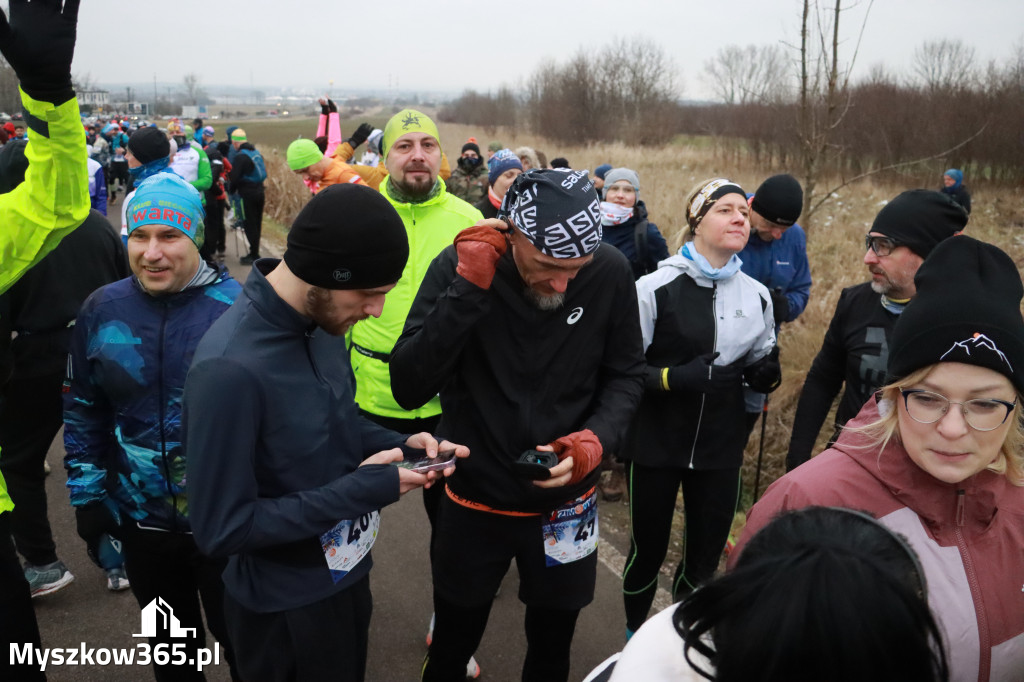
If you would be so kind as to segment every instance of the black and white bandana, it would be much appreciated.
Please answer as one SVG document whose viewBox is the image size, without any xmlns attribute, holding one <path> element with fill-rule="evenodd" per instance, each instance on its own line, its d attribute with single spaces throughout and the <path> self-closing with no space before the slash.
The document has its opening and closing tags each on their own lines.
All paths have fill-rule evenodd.
<svg viewBox="0 0 1024 682">
<path fill-rule="evenodd" d="M 744 190 L 733 181 L 723 178 L 717 178 L 707 183 L 691 200 L 687 213 L 687 220 L 691 229 L 696 227 L 718 199 L 730 193 L 737 193 L 746 198 Z"/>
<path fill-rule="evenodd" d="M 513 225 L 542 253 L 560 259 L 581 257 L 594 252 L 601 243 L 602 233 L 600 200 L 586 170 L 552 169 L 534 169 L 517 177 L 506 194 L 498 216 L 507 216 Z"/>
</svg>

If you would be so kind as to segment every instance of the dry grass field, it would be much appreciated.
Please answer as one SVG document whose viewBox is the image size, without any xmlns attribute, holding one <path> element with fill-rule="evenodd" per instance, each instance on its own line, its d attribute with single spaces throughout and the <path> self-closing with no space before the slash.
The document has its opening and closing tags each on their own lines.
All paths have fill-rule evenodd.
<svg viewBox="0 0 1024 682">
<path fill-rule="evenodd" d="M 937 188 L 943 167 L 937 165 L 899 181 L 866 179 L 841 189 L 815 216 L 807 230 L 809 258 L 814 282 L 808 307 L 798 320 L 784 326 L 779 336 L 784 373 L 784 383 L 772 397 L 765 442 L 765 466 L 760 489 L 782 474 L 792 419 L 803 380 L 820 344 L 842 288 L 867 280 L 862 240 L 880 206 L 903 190 L 918 187 Z M 604 162 L 637 170 L 641 181 L 641 197 L 647 204 L 651 218 L 676 248 L 684 222 L 682 210 L 683 193 L 701 178 L 725 175 L 752 192 L 767 175 L 792 169 L 754 167 L 749 159 L 719 150 L 712 139 L 681 139 L 663 148 L 643 148 L 614 143 L 579 147 L 558 147 L 535 137 L 503 131 L 485 131 L 467 126 L 442 124 L 439 131 L 453 164 L 463 143 L 472 134 L 483 149 L 491 140 L 499 140 L 509 147 L 527 145 L 543 150 L 549 159 L 564 155 L 574 167 L 591 169 Z M 243 122 L 251 141 L 263 150 L 270 176 L 268 182 L 267 213 L 277 222 L 287 226 L 309 196 L 300 179 L 289 171 L 284 161 L 284 147 L 298 135 L 313 137 L 317 122 L 309 120 Z M 972 188 L 974 210 L 967 231 L 971 236 L 996 244 L 1010 254 L 1019 265 L 1024 264 L 1024 188 L 973 187 L 969 177 L 965 183 Z M 749 501 L 759 442 L 759 426 L 748 447 L 744 477 Z M 342 134 L 346 136 L 358 125 L 359 119 L 342 121 Z M 385 120 L 380 115 L 366 119 L 381 127 Z M 825 428 L 818 445 L 823 445 L 831 429 Z M 218 120 L 218 138 L 227 123 Z M 836 178 L 822 184 L 832 187 L 839 184 Z"/>
</svg>

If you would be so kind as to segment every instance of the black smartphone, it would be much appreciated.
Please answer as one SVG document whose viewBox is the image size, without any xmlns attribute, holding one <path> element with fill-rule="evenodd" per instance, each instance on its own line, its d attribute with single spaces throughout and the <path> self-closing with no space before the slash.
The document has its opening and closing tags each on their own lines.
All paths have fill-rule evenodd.
<svg viewBox="0 0 1024 682">
<path fill-rule="evenodd" d="M 425 456 L 417 459 L 405 460 L 395 463 L 399 467 L 405 468 L 417 473 L 426 473 L 430 471 L 441 470 L 446 468 L 455 466 L 455 449 L 438 451 L 436 457 L 432 458 Z"/>
<path fill-rule="evenodd" d="M 520 476 L 533 480 L 545 480 L 550 478 L 550 469 L 558 464 L 558 457 L 554 452 L 533 450 L 526 450 L 513 464 L 513 469 Z"/>
</svg>

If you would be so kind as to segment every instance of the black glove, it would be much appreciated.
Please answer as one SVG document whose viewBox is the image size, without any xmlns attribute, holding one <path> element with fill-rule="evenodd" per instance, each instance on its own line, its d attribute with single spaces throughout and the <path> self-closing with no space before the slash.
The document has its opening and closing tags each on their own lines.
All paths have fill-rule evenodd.
<svg viewBox="0 0 1024 682">
<path fill-rule="evenodd" d="M 71 67 L 76 39 L 76 29 L 79 0 L 65 0 L 63 12 L 60 1 L 52 0 L 10 0 L 10 19 L 0 11 L 0 51 L 14 70 L 24 91 L 34 99 L 60 104 L 74 97 L 71 74 Z"/>
<path fill-rule="evenodd" d="M 359 126 L 347 141 L 354 150 L 356 148 L 367 139 L 374 129 L 372 125 L 365 122 L 359 125 Z"/>
<path fill-rule="evenodd" d="M 329 105 L 325 102 L 324 101 L 321 105 L 321 114 L 325 116 L 329 115 L 330 111 Z"/>
<path fill-rule="evenodd" d="M 781 323 L 788 319 L 790 307 L 788 299 L 782 291 L 782 289 L 778 287 L 769 291 L 773 307 L 773 312 L 776 330 L 778 330 Z"/>
<path fill-rule="evenodd" d="M 781 368 L 779 360 L 779 347 L 775 346 L 770 353 L 745 369 L 743 373 L 743 378 L 754 391 L 766 394 L 773 392 L 781 383 Z"/>
<path fill-rule="evenodd" d="M 739 367 L 731 365 L 714 365 L 713 361 L 719 356 L 718 352 L 701 355 L 687 363 L 669 368 L 667 378 L 668 387 L 673 391 L 689 391 L 707 393 L 718 393 L 730 391 L 740 386 L 742 373 Z"/>
<path fill-rule="evenodd" d="M 75 508 L 77 531 L 80 537 L 88 543 L 93 542 L 105 533 L 110 533 L 119 527 L 106 505 L 100 501 Z"/>
<path fill-rule="evenodd" d="M 330 98 L 326 101 L 328 102 L 329 112 L 332 113 L 337 113 L 338 110 L 336 104 Z"/>
</svg>

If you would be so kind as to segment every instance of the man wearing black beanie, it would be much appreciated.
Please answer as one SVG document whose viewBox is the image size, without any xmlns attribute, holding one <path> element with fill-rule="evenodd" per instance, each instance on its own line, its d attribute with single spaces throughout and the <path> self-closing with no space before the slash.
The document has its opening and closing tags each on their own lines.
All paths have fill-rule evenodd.
<svg viewBox="0 0 1024 682">
<path fill-rule="evenodd" d="M 742 262 L 741 271 L 764 285 L 770 291 L 777 334 L 782 323 L 795 321 L 806 307 L 812 282 L 806 248 L 806 234 L 797 221 L 803 209 L 803 193 L 801 185 L 791 174 L 777 174 L 763 181 L 754 194 L 748 195 L 750 230 L 747 244 L 738 255 Z M 766 396 L 747 387 L 745 392 L 746 427 L 749 435 L 763 411 Z"/>
<path fill-rule="evenodd" d="M 192 528 L 200 548 L 213 555 L 230 557 L 224 574 L 226 619 L 243 679 L 364 679 L 371 603 L 369 584 L 370 552 L 379 524 L 379 509 L 411 490 L 435 482 L 440 472 L 424 474 L 393 466 L 410 447 L 434 457 L 440 446 L 428 432 L 405 437 L 361 417 L 354 400 L 354 383 L 344 336 L 356 322 L 381 313 L 385 297 L 401 276 L 410 252 L 405 229 L 397 212 L 381 194 L 365 186 L 346 184 L 327 187 L 311 199 L 290 228 L 284 260 L 257 259 L 236 305 L 212 327 L 199 345 L 185 386 L 184 421 Z M 440 447 L 455 448 L 458 457 L 468 456 L 468 448 L 444 442 Z"/>
<path fill-rule="evenodd" d="M 898 195 L 878 213 L 866 238 L 864 262 L 873 277 L 870 281 L 843 290 L 823 343 L 808 373 L 798 405 L 787 460 L 787 472 L 808 459 L 833 401 L 845 382 L 845 391 L 836 414 L 834 439 L 841 427 L 858 412 L 863 404 L 884 382 L 892 331 L 906 305 L 916 294 L 914 278 L 921 264 L 935 246 L 964 229 L 969 216 L 948 196 L 931 190 L 909 190 Z"/>
</svg>

